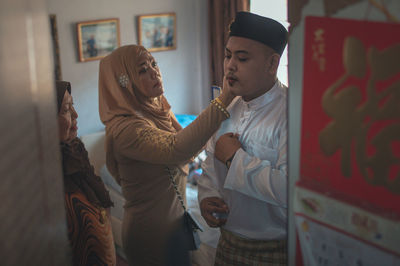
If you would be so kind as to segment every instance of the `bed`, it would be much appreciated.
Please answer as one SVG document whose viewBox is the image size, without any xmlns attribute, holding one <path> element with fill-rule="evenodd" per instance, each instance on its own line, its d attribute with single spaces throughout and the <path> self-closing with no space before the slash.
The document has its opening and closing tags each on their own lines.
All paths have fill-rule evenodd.
<svg viewBox="0 0 400 266">
<path fill-rule="evenodd" d="M 124 257 L 122 248 L 121 232 L 125 201 L 121 193 L 121 188 L 116 182 L 107 169 L 105 162 L 105 153 L 104 149 L 105 131 L 81 136 L 89 155 L 90 160 L 95 170 L 96 174 L 100 176 L 105 184 L 110 193 L 111 198 L 115 205 L 111 209 L 111 221 L 116 249 L 119 254 Z M 192 258 L 192 264 L 201 266 L 214 265 L 214 260 L 216 247 L 220 234 L 219 229 L 209 227 L 201 216 L 197 198 L 197 191 L 196 180 L 201 174 L 201 162 L 204 160 L 205 154 L 201 152 L 190 166 L 190 172 L 188 178 L 187 189 L 186 193 L 187 199 L 187 204 L 192 213 L 203 226 L 205 232 L 200 232 L 200 237 L 202 244 L 200 248 L 191 254 Z M 184 128 L 197 117 L 193 115 L 176 115 L 177 119 Z"/>
</svg>

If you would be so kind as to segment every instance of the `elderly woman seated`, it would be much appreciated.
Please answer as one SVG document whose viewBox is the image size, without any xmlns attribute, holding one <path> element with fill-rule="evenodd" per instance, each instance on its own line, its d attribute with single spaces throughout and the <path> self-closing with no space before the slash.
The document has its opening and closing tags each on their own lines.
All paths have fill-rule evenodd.
<svg viewBox="0 0 400 266">
<path fill-rule="evenodd" d="M 58 81 L 56 83 L 57 94 L 58 112 L 59 135 L 62 154 L 62 162 L 65 192 L 65 202 L 68 230 L 68 236 L 71 244 L 73 265 L 116 265 L 115 249 L 109 216 L 106 209 L 113 205 L 110 199 L 109 194 L 100 178 L 96 176 L 88 158 L 88 154 L 83 144 L 77 136 L 77 114 L 73 106 L 70 82 Z"/>
</svg>

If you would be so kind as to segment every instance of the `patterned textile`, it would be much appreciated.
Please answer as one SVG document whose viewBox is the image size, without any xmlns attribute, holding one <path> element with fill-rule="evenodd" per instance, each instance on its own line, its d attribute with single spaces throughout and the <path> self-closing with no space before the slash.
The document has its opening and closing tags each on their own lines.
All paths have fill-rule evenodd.
<svg viewBox="0 0 400 266">
<path fill-rule="evenodd" d="M 84 194 L 79 190 L 72 193 L 65 193 L 65 201 L 67 214 L 68 234 L 72 249 L 73 258 L 72 258 L 74 266 L 89 266 L 93 265 L 100 266 L 116 266 L 115 250 L 110 220 L 104 208 L 98 208 L 89 202 Z"/>
<path fill-rule="evenodd" d="M 83 142 L 77 137 L 69 143 L 61 143 L 62 153 L 62 158 L 64 181 L 64 188 L 66 193 L 73 193 L 79 190 L 85 194 L 87 200 L 93 205 L 105 208 L 113 206 L 108 191 L 105 187 L 100 177 L 94 173 L 94 169 L 89 160 L 88 153 L 85 148 Z"/>
<path fill-rule="evenodd" d="M 215 262 L 216 266 L 234 265 L 241 266 L 251 266 L 255 265 L 270 266 L 287 265 L 287 240 L 279 240 L 265 241 L 244 239 L 233 234 L 221 228 L 221 236 L 218 244 Z"/>
<path fill-rule="evenodd" d="M 155 150 L 160 150 L 163 152 L 167 153 L 171 153 L 172 149 L 176 142 L 176 135 L 172 133 L 157 129 L 158 128 L 139 128 L 135 131 L 137 131 L 138 139 L 139 142 L 145 142 L 150 143 L 155 146 L 154 147 Z"/>
</svg>

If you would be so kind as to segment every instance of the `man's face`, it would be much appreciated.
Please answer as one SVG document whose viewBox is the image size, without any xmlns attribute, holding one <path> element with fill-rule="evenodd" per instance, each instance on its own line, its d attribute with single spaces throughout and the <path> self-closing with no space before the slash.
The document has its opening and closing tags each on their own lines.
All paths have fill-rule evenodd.
<svg viewBox="0 0 400 266">
<path fill-rule="evenodd" d="M 270 60 L 273 53 L 266 45 L 250 39 L 233 36 L 228 39 L 225 51 L 224 70 L 225 77 L 230 88 L 235 95 L 242 96 L 245 101 L 251 100 L 265 93 L 269 89 L 268 86 L 275 77 L 274 73 L 271 70 Z"/>
</svg>

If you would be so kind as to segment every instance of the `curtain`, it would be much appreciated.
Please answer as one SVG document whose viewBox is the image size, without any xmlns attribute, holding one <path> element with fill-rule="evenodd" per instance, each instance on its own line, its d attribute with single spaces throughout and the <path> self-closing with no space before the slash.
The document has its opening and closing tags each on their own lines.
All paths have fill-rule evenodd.
<svg viewBox="0 0 400 266">
<path fill-rule="evenodd" d="M 236 13 L 240 11 L 249 11 L 250 7 L 250 0 L 209 0 L 209 23 L 210 45 L 210 49 L 211 79 L 212 85 L 216 85 L 222 87 L 223 75 L 223 66 L 225 45 L 228 39 L 228 27 L 235 17 Z"/>
</svg>

